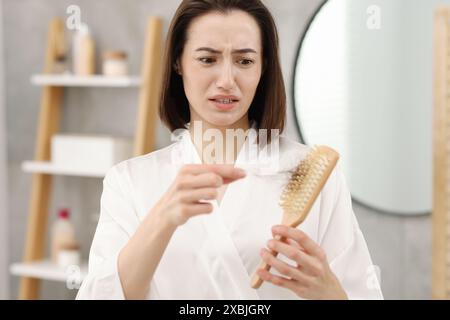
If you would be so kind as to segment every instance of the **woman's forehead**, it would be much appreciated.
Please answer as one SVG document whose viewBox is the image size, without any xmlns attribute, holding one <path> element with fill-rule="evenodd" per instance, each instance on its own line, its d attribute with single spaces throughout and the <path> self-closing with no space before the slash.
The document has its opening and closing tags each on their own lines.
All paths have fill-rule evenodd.
<svg viewBox="0 0 450 320">
<path fill-rule="evenodd" d="M 187 31 L 187 42 L 192 46 L 208 46 L 220 50 L 232 46 L 232 50 L 251 47 L 259 52 L 260 46 L 260 33 L 258 25 L 253 17 L 242 11 L 234 11 L 228 14 L 214 13 L 209 13 L 203 16 L 197 18 L 192 21 Z"/>
</svg>

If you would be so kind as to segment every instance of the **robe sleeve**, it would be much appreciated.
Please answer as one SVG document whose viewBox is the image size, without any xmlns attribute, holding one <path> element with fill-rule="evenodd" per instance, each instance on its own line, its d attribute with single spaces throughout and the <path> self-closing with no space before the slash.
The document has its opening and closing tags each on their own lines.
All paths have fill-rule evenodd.
<svg viewBox="0 0 450 320">
<path fill-rule="evenodd" d="M 110 299 L 117 300 L 125 298 L 119 276 L 117 264 L 119 252 L 126 244 L 137 227 L 139 223 L 131 197 L 131 190 L 127 183 L 126 174 L 116 166 L 108 172 L 103 181 L 103 190 L 101 198 L 101 207 L 99 220 L 90 250 L 89 257 L 89 261 L 88 274 L 83 281 L 76 298 L 79 299 Z"/>
<path fill-rule="evenodd" d="M 326 252 L 328 261 L 332 270 L 339 280 L 347 294 L 349 299 L 383 299 L 378 278 L 379 268 L 372 263 L 371 257 L 367 245 L 352 208 L 352 202 L 350 193 L 346 183 L 344 175 L 338 162 L 335 171 L 335 191 L 334 201 L 322 239 L 320 242 L 321 246 Z"/>
</svg>

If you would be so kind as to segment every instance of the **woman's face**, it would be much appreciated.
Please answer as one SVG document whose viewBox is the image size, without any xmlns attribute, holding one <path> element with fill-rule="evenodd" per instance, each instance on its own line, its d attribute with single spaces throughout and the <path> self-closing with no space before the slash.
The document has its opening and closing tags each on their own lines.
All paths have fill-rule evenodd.
<svg viewBox="0 0 450 320">
<path fill-rule="evenodd" d="M 187 38 L 181 58 L 181 66 L 179 71 L 182 76 L 185 92 L 190 105 L 191 121 L 201 120 L 211 127 L 242 127 L 248 125 L 247 113 L 255 94 L 262 73 L 262 47 L 259 27 L 253 17 L 241 10 L 235 10 L 225 15 L 217 12 L 207 14 L 197 18 L 192 21 L 187 31 Z M 228 99 L 234 101 L 223 101 Z"/>
</svg>

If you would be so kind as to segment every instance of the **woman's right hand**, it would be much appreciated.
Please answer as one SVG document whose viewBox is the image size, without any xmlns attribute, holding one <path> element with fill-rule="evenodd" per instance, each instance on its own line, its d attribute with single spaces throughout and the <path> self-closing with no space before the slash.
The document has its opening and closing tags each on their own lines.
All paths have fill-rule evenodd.
<svg viewBox="0 0 450 320">
<path fill-rule="evenodd" d="M 189 164 L 182 167 L 179 171 L 173 183 L 152 210 L 152 214 L 157 214 L 175 228 L 184 224 L 192 217 L 202 214 L 207 214 L 213 212 L 213 207 L 211 203 L 201 201 L 204 200 L 212 200 L 217 198 L 218 194 L 218 188 L 225 184 L 229 184 L 246 176 L 244 171 L 231 165 Z"/>
</svg>

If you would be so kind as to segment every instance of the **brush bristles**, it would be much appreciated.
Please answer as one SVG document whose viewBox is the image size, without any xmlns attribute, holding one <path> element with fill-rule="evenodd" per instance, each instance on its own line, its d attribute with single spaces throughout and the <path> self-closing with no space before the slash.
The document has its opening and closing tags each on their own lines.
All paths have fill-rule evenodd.
<svg viewBox="0 0 450 320">
<path fill-rule="evenodd" d="M 279 204 L 283 209 L 285 213 L 296 215 L 305 210 L 305 208 L 314 191 L 317 187 L 329 163 L 328 157 L 320 152 L 320 150 L 314 148 L 301 163 L 295 169 L 288 183 L 284 189 L 281 195 Z"/>
</svg>

